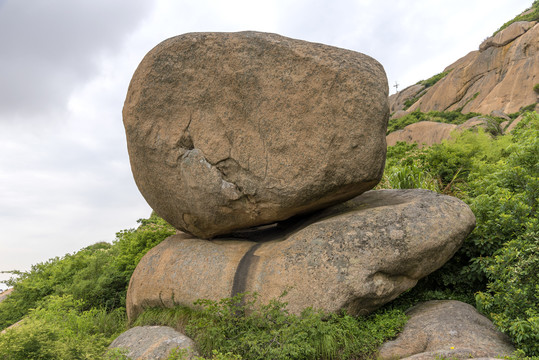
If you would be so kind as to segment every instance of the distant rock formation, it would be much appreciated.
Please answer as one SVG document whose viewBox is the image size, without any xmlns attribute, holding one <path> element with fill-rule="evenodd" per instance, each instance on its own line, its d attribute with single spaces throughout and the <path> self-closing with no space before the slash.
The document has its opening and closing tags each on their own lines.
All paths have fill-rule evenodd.
<svg viewBox="0 0 539 360">
<path fill-rule="evenodd" d="M 147 54 L 137 69 L 130 84 L 123 111 L 123 115 L 132 170 L 139 189 L 154 210 L 176 228 L 203 238 L 209 238 L 243 228 L 270 223 L 345 201 L 374 187 L 382 176 L 385 157 L 385 131 L 389 114 L 387 102 L 388 90 L 387 80 L 383 67 L 375 60 L 361 53 L 265 33 L 242 32 L 238 33 L 195 33 L 178 36 L 164 41 Z"/>
<path fill-rule="evenodd" d="M 419 99 L 407 109 L 408 113 L 419 109 L 424 112 L 431 111 L 449 111 L 458 110 L 464 113 L 473 112 L 489 114 L 496 109 L 508 114 L 518 112 L 521 108 L 538 102 L 538 95 L 533 89 L 535 85 L 539 83 L 539 25 L 536 21 L 529 22 L 521 21 L 514 23 L 483 42 L 478 51 L 473 51 L 449 66 L 445 70 L 448 74 L 431 87 L 425 90 L 420 85 L 413 85 L 389 97 L 390 108 L 392 113 L 403 109 L 406 101 L 415 98 Z"/>
<path fill-rule="evenodd" d="M 9 288 L 11 289 L 8 289 L 2 292 L 0 292 L 0 302 L 1 302 L 7 298 L 13 291 L 13 288 Z"/>
<path fill-rule="evenodd" d="M 398 142 L 417 143 L 419 148 L 426 146 L 430 146 L 451 138 L 452 134 L 456 131 L 473 130 L 479 128 L 495 133 L 501 133 L 502 129 L 498 126 L 496 122 L 491 119 L 486 117 L 479 116 L 474 117 L 459 125 L 428 121 L 422 121 L 408 125 L 403 129 L 395 131 L 387 135 L 386 140 L 388 146 L 394 146 Z"/>
<path fill-rule="evenodd" d="M 440 267 L 453 256 L 475 225 L 475 217 L 467 205 L 455 198 L 420 189 L 407 190 L 380 190 L 367 192 L 349 201 L 302 218 L 261 230 L 243 232 L 218 240 L 202 240 L 183 234 L 172 236 L 148 252 L 139 263 L 131 279 L 127 296 L 128 318 L 133 319 L 147 307 L 172 307 L 177 304 L 188 305 L 201 298 L 217 300 L 245 292 L 258 292 L 261 304 L 278 297 L 286 290 L 287 309 L 296 314 L 309 307 L 335 312 L 344 310 L 353 315 L 369 313 L 415 285 L 417 281 Z"/>
<path fill-rule="evenodd" d="M 490 320 L 483 316 L 472 306 L 463 302 L 446 300 L 448 301 L 429 301 L 418 305 L 407 311 L 408 321 L 403 330 L 395 340 L 388 341 L 381 347 L 377 359 L 384 360 L 402 359 L 411 360 L 454 359 L 489 358 L 503 358 L 511 355 L 515 350 L 507 336 L 496 329 Z"/>
</svg>

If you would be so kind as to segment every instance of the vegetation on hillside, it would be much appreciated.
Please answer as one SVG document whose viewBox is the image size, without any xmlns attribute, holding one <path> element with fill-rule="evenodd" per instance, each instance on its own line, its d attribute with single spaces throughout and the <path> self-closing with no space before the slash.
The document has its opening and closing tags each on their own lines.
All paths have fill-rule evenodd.
<svg viewBox="0 0 539 360">
<path fill-rule="evenodd" d="M 422 97 L 426 92 L 426 90 L 435 84 L 440 80 L 446 76 L 451 70 L 448 70 L 441 73 L 435 75 L 428 79 L 417 82 L 417 84 L 424 85 L 424 86 L 423 90 L 414 97 L 409 99 L 405 100 L 403 110 L 407 110 L 410 107 Z"/>
<path fill-rule="evenodd" d="M 211 356 L 215 352 L 222 355 L 227 354 L 235 359 L 283 359 L 343 359 L 374 358 L 377 349 L 385 340 L 395 337 L 405 324 L 406 318 L 403 311 L 396 309 L 381 311 L 367 317 L 356 318 L 345 314 L 336 314 L 326 313 L 308 308 L 299 315 L 290 314 L 281 298 L 272 300 L 269 304 L 258 304 L 256 294 L 240 294 L 232 298 L 224 299 L 218 302 L 207 300 L 198 301 L 195 305 L 199 306 L 199 311 L 180 306 L 170 309 L 155 308 L 146 310 L 136 321 L 134 325 L 164 325 L 173 327 L 184 332 L 196 341 L 199 352 L 205 356 Z"/>
<path fill-rule="evenodd" d="M 539 115 L 534 112 L 526 114 L 524 119 L 511 134 L 492 138 L 483 132 L 463 132 L 454 139 L 428 148 L 418 149 L 416 145 L 401 143 L 388 149 L 385 174 L 380 186 L 391 188 L 427 188 L 458 197 L 470 206 L 476 217 L 477 225 L 462 247 L 452 259 L 436 272 L 423 279 L 405 299 L 412 297 L 425 298 L 425 294 L 459 297 L 475 303 L 501 330 L 509 335 L 520 350 L 528 356 L 539 356 L 539 271 Z"/>
<path fill-rule="evenodd" d="M 98 243 L 71 254 L 36 265 L 9 282 L 14 288 L 13 294 L 0 304 L 0 330 L 22 319 L 19 326 L 0 336 L 0 359 L 126 359 L 121 351 L 107 351 L 108 343 L 129 326 L 141 324 L 166 324 L 185 331 L 196 340 L 202 356 L 213 359 L 243 359 L 288 358 L 352 359 L 373 357 L 379 344 L 399 331 L 405 320 L 403 310 L 417 302 L 432 299 L 458 299 L 475 305 L 513 340 L 521 355 L 539 357 L 539 189 L 539 114 L 530 111 L 511 134 L 493 136 L 482 131 L 461 133 L 452 140 L 423 149 L 404 143 L 388 148 L 386 167 L 380 188 L 424 188 L 458 197 L 467 203 L 476 214 L 477 226 L 454 257 L 439 270 L 425 278 L 414 288 L 371 316 L 356 318 L 343 314 L 327 314 L 311 309 L 297 316 L 288 313 L 283 299 L 276 299 L 269 304 L 255 305 L 256 294 L 219 301 L 200 301 L 197 308 L 149 309 L 141 315 L 135 324 L 127 325 L 125 317 L 125 295 L 129 279 L 137 263 L 146 252 L 175 231 L 156 215 L 140 221 L 139 228 L 119 232 L 113 244 Z M 447 122 L 464 121 L 457 113 L 432 113 Z M 181 359 L 184 355 L 178 350 L 169 359 Z M 417 112 L 413 116 L 420 118 L 427 115 Z"/>
<path fill-rule="evenodd" d="M 515 22 L 522 21 L 539 21 L 539 0 L 535 0 L 530 8 L 517 16 L 511 20 L 507 22 L 494 32 L 492 36 L 496 35 L 498 32 L 506 28 L 510 25 Z M 524 14 L 526 15 L 521 15 Z"/>
<path fill-rule="evenodd" d="M 432 111 L 425 113 L 418 110 L 396 119 L 390 119 L 388 124 L 387 133 L 388 134 L 397 130 L 401 130 L 408 125 L 421 121 L 429 121 L 447 123 L 459 125 L 473 117 L 482 115 L 478 113 L 471 113 L 463 114 L 458 111 L 450 111 L 444 112 L 436 111 Z"/>
</svg>

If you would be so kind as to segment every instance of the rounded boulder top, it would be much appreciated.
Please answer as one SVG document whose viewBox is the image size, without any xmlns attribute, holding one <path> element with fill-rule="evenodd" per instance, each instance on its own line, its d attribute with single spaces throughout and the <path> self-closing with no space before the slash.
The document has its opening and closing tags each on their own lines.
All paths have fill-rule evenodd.
<svg viewBox="0 0 539 360">
<path fill-rule="evenodd" d="M 133 75 L 123 109 L 123 116 L 132 171 L 139 189 L 151 207 L 163 218 L 178 229 L 203 238 L 210 238 L 237 230 L 282 220 L 347 200 L 372 188 L 379 182 L 384 168 L 386 149 L 385 134 L 389 115 L 387 79 L 382 65 L 367 55 L 330 46 L 293 39 L 274 34 L 254 32 L 233 33 L 190 33 L 164 40 L 146 55 Z"/>
</svg>

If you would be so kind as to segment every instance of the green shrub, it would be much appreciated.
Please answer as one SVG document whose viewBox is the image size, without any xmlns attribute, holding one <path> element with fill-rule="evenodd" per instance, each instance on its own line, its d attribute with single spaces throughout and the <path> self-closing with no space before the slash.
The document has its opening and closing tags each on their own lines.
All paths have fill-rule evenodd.
<svg viewBox="0 0 539 360">
<path fill-rule="evenodd" d="M 108 359 L 107 347 L 115 337 L 125 330 L 125 321 L 124 308 L 109 313 L 104 309 L 95 308 L 83 312 L 83 302 L 74 300 L 72 296 L 67 295 L 61 297 L 52 295 L 37 308 L 30 311 L 21 324 L 0 336 L 0 358 L 12 360 L 43 359 L 56 359 L 60 360 L 69 359 Z M 111 353 L 118 358 L 118 354 Z"/>
<path fill-rule="evenodd" d="M 534 85 L 533 90 L 537 93 L 539 94 L 539 83 L 538 83 Z"/>
<path fill-rule="evenodd" d="M 73 254 L 68 254 L 61 258 L 57 257 L 46 262 L 33 265 L 30 271 L 19 274 L 18 278 L 11 279 L 7 284 L 14 287 L 14 292 L 0 304 L 0 330 L 16 322 L 28 313 L 29 309 L 34 308 L 49 296 L 54 295 L 71 295 L 74 299 L 83 301 L 85 309 L 104 307 L 111 310 L 125 306 L 125 297 L 131 275 L 140 258 L 150 249 L 169 236 L 175 233 L 174 229 L 163 220 L 153 214 L 149 219 L 139 220 L 140 226 L 136 229 L 122 231 L 117 234 L 116 239 L 112 245 L 108 243 L 98 243 L 83 249 Z"/>
<path fill-rule="evenodd" d="M 491 316 L 499 327 L 510 335 L 515 342 L 526 355 L 538 354 L 534 345 L 539 337 L 537 326 L 537 312 L 539 295 L 537 279 L 529 274 L 537 274 L 537 255 L 532 250 L 537 250 L 537 223 L 539 203 L 539 114 L 527 113 L 511 134 L 493 138 L 482 132 L 464 132 L 452 140 L 423 149 L 401 143 L 387 150 L 386 174 L 398 172 L 408 166 L 410 174 L 416 172 L 438 180 L 439 191 L 459 197 L 470 206 L 476 217 L 476 227 L 452 259 L 441 268 L 421 281 L 416 289 L 411 292 L 413 297 L 435 297 L 441 294 L 454 294 L 468 298 L 480 290 L 477 300 L 482 309 Z"/>
<path fill-rule="evenodd" d="M 519 21 L 539 21 L 539 0 L 535 0 L 532 5 L 530 9 L 531 10 L 532 10 L 529 14 L 525 15 L 519 15 L 507 22 L 503 25 L 496 31 L 494 32 L 492 36 L 496 35 L 498 32 L 506 28 L 513 23 Z"/>
<path fill-rule="evenodd" d="M 489 282 L 487 291 L 477 293 L 476 298 L 479 310 L 491 317 L 500 330 L 510 335 L 518 348 L 524 351 L 527 356 L 539 356 L 539 219 L 531 218 L 525 225 L 526 231 L 515 239 L 510 241 L 497 251 L 487 264 L 486 271 Z"/>
<path fill-rule="evenodd" d="M 386 339 L 394 337 L 403 326 L 406 320 L 403 312 L 399 310 L 389 310 L 359 319 L 343 314 L 330 314 L 308 308 L 299 315 L 290 314 L 286 309 L 286 303 L 276 298 L 266 305 L 259 305 L 255 296 L 239 295 L 219 301 L 200 300 L 195 304 L 200 308 L 195 311 L 179 307 L 172 309 L 152 309 L 149 314 L 143 313 L 134 325 L 165 325 L 184 328 L 187 335 L 194 339 L 201 354 L 210 357 L 219 354 L 229 357 L 214 357 L 227 360 L 230 356 L 240 356 L 244 359 L 332 359 L 371 358 L 377 349 Z"/>
</svg>

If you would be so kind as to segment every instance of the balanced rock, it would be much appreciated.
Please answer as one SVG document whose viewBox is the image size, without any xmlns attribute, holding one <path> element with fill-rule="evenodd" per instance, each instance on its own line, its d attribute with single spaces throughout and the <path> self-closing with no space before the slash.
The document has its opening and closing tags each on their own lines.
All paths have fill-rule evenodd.
<svg viewBox="0 0 539 360">
<path fill-rule="evenodd" d="M 185 349 L 186 360 L 191 359 L 198 355 L 195 350 L 195 343 L 188 337 L 170 327 L 164 326 L 138 326 L 130 329 L 123 333 L 114 340 L 109 347 L 112 349 L 117 348 L 127 350 L 127 355 L 130 359 L 145 360 L 151 360 L 168 359 L 171 352 L 175 349 Z"/>
<path fill-rule="evenodd" d="M 378 357 L 381 360 L 401 359 L 416 360 L 454 359 L 485 358 L 500 358 L 511 355 L 515 350 L 511 344 L 509 338 L 498 330 L 489 319 L 482 315 L 472 306 L 463 302 L 446 300 L 448 301 L 429 301 L 418 305 L 407 311 L 408 321 L 400 335 L 394 340 L 385 343 L 380 349 Z"/>
<path fill-rule="evenodd" d="M 176 228 L 203 238 L 209 238 L 235 230 L 270 223 L 345 201 L 374 187 L 382 176 L 386 152 L 385 135 L 389 113 L 387 80 L 383 67 L 375 60 L 361 53 L 265 33 L 241 32 L 237 33 L 191 33 L 168 39 L 154 48 L 145 56 L 132 78 L 124 105 L 123 116 L 132 171 L 140 191 L 153 209 Z"/>
<path fill-rule="evenodd" d="M 388 302 L 416 284 L 418 280 L 442 266 L 456 251 L 475 224 L 474 215 L 466 204 L 455 198 L 420 189 L 408 190 L 384 190 L 370 191 L 346 202 L 309 215 L 257 230 L 240 232 L 231 237 L 214 240 L 201 240 L 186 234 L 178 234 L 170 237 L 149 251 L 140 261 L 131 278 L 127 296 L 127 312 L 131 321 L 147 307 L 172 307 L 177 304 L 188 305 L 199 299 L 219 300 L 242 292 L 257 292 L 262 303 L 278 297 L 287 289 L 285 299 L 291 312 L 298 313 L 307 307 L 333 311 L 346 310 L 351 314 L 367 313 Z"/>
</svg>

